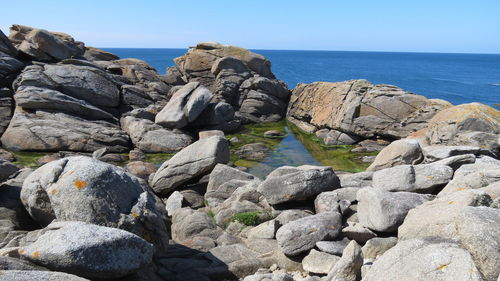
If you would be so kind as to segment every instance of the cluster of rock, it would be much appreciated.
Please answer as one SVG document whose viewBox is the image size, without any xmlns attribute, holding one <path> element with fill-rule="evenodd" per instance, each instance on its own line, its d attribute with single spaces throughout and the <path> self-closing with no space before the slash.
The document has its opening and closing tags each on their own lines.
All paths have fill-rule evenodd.
<svg viewBox="0 0 500 281">
<path fill-rule="evenodd" d="M 159 281 L 192 280 L 298 281 L 461 280 L 496 281 L 500 273 L 500 209 L 499 111 L 480 104 L 452 105 L 444 101 L 430 100 L 388 85 L 373 85 L 364 80 L 330 83 L 299 84 L 294 90 L 287 111 L 288 89 L 271 73 L 269 60 L 241 48 L 211 43 L 199 44 L 180 57 L 166 75 L 160 75 L 147 63 L 133 59 L 120 59 L 112 54 L 85 45 L 66 34 L 13 25 L 9 39 L 0 32 L 0 127 L 3 147 L 18 150 L 58 151 L 43 160 L 46 164 L 37 169 L 21 168 L 11 163 L 8 152 L 0 152 L 0 280 L 140 280 Z M 279 167 L 262 180 L 231 165 L 229 143 L 222 132 L 208 129 L 235 130 L 241 123 L 276 121 L 288 111 L 287 118 L 303 129 L 315 133 L 329 144 L 360 143 L 365 150 L 397 138 L 378 154 L 367 171 L 353 174 L 336 172 L 330 167 L 317 166 Z M 177 152 L 159 167 L 146 162 L 144 152 Z M 130 161 L 125 168 L 104 162 L 120 162 L 122 155 L 107 153 L 129 151 Z M 73 152 L 93 152 L 92 157 L 77 155 Z"/>
<path fill-rule="evenodd" d="M 241 48 L 213 43 L 200 43 L 185 55 L 176 59 L 177 66 L 170 68 L 166 75 L 159 75 L 154 68 L 145 62 L 137 59 L 122 59 L 110 53 L 85 45 L 66 34 L 13 24 L 8 38 L 0 30 L 0 134 L 3 147 L 11 150 L 32 151 L 75 151 L 92 152 L 106 146 L 110 152 L 125 152 L 135 147 L 145 152 L 176 152 L 190 144 L 198 131 L 216 129 L 227 131 L 237 130 L 241 123 L 276 121 L 284 117 L 289 96 L 288 88 L 282 81 L 276 80 L 270 69 L 270 62 L 262 56 Z"/>
</svg>

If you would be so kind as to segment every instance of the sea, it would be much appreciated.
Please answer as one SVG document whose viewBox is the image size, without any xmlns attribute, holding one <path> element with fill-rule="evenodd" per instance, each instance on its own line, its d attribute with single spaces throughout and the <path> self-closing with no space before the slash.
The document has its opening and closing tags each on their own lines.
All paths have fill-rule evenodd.
<svg viewBox="0 0 500 281">
<path fill-rule="evenodd" d="M 294 88 L 298 83 L 308 83 L 316 81 L 325 81 L 334 82 L 355 79 L 366 79 L 375 84 L 389 84 L 398 86 L 408 91 L 431 98 L 445 99 L 455 105 L 473 102 L 480 102 L 500 109 L 500 54 L 467 54 L 433 53 L 382 52 L 336 51 L 262 50 L 251 50 L 268 58 L 272 64 L 272 70 L 277 78 L 285 81 L 290 89 Z M 111 52 L 123 58 L 136 58 L 146 61 L 156 69 L 160 74 L 164 74 L 167 68 L 174 65 L 173 59 L 184 54 L 188 49 L 150 48 L 104 48 L 104 50 Z"/>
</svg>

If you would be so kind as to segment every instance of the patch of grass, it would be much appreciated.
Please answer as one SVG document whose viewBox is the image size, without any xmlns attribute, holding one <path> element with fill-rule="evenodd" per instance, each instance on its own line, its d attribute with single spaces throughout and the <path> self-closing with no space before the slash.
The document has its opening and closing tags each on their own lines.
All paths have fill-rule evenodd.
<svg viewBox="0 0 500 281">
<path fill-rule="evenodd" d="M 13 164 L 24 167 L 35 168 L 39 167 L 43 164 L 38 163 L 38 159 L 44 156 L 51 154 L 52 153 L 42 152 L 12 152 L 14 155 L 16 159 L 13 163 Z"/>
<path fill-rule="evenodd" d="M 160 165 L 167 160 L 168 160 L 174 156 L 176 154 L 174 153 L 146 153 L 146 158 L 145 162 L 148 162 L 156 165 Z"/>
<path fill-rule="evenodd" d="M 216 217 L 215 216 L 215 215 L 212 210 L 209 210 L 207 213 L 208 216 L 212 218 Z"/>
<path fill-rule="evenodd" d="M 233 215 L 227 222 L 228 225 L 231 222 L 236 221 L 241 223 L 247 226 L 256 226 L 259 218 L 259 214 L 258 210 L 253 212 L 245 212 Z"/>
</svg>

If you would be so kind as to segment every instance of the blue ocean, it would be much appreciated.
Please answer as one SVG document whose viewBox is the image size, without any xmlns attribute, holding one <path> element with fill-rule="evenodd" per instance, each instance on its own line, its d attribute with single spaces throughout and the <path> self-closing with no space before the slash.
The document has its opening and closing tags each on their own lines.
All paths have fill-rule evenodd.
<svg viewBox="0 0 500 281">
<path fill-rule="evenodd" d="M 500 102 L 500 54 L 461 54 L 427 53 L 372 52 L 324 51 L 259 50 L 252 50 L 263 55 L 271 61 L 273 71 L 278 78 L 286 82 L 291 90 L 298 83 L 308 83 L 316 81 L 329 81 L 333 82 L 354 79 L 365 79 L 377 84 L 381 83 L 396 85 L 408 91 L 431 98 L 437 98 L 447 100 L 454 104 L 479 102 L 490 105 L 496 105 L 497 110 Z M 173 58 L 183 55 L 188 49 L 105 48 L 105 50 L 116 54 L 122 58 L 137 58 L 147 62 L 157 69 L 160 74 L 165 73 L 166 68 L 174 65 Z"/>
</svg>

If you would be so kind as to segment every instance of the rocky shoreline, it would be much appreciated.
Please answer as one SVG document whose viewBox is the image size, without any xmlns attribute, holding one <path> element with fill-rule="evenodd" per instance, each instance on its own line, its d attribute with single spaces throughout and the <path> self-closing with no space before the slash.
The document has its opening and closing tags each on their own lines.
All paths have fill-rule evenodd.
<svg viewBox="0 0 500 281">
<path fill-rule="evenodd" d="M 144 61 L 117 56 L 77 41 L 67 34 L 13 24 L 8 37 L 0 31 L 0 228 L 0 280 L 136 280 L 355 281 L 472 280 L 497 281 L 500 270 L 500 111 L 479 103 L 453 105 L 446 101 L 425 98 L 392 85 L 375 85 L 365 80 L 300 84 L 291 90 L 271 72 L 271 62 L 262 56 L 238 47 L 207 42 L 191 47 L 163 76 Z M 235 163 L 235 156 L 255 162 L 265 158 L 270 149 L 263 142 L 247 143 L 232 149 L 238 138 L 229 134 L 240 132 L 243 125 L 276 122 L 284 119 L 317 138 L 326 146 L 355 145 L 354 152 L 379 152 L 366 171 L 355 173 L 340 172 L 328 166 L 280 166 L 264 178 L 257 178 Z M 14 164 L 17 152 L 46 152 L 37 169 Z M 147 161 L 148 153 L 169 154 L 168 159 L 157 166 Z M 259 138 L 280 139 L 285 135 L 279 129 L 259 133 Z"/>
</svg>

